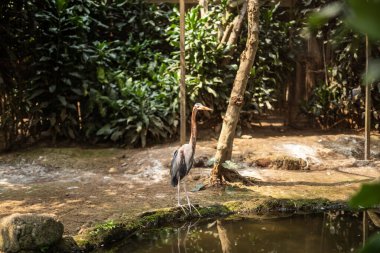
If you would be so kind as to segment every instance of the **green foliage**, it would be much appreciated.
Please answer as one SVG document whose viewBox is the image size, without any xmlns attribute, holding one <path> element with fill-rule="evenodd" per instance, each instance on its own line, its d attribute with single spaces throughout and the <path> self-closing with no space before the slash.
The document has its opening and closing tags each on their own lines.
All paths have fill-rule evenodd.
<svg viewBox="0 0 380 253">
<path fill-rule="evenodd" d="M 25 142 L 28 135 L 36 133 L 36 129 L 31 125 L 35 123 L 38 112 L 28 99 L 30 86 L 25 80 L 31 77 L 33 73 L 29 67 L 33 60 L 33 51 L 30 46 L 33 42 L 32 36 L 34 29 L 34 16 L 27 14 L 35 9 L 22 1 L 15 2 L 10 0 L 0 2 L 0 99 L 0 142 L 5 144 L 5 149 L 10 149 L 16 145 Z"/>
<path fill-rule="evenodd" d="M 345 121 L 348 127 L 354 128 L 361 125 L 361 115 L 364 108 L 364 104 L 361 99 L 360 92 L 360 87 L 353 91 L 349 91 L 343 86 L 336 83 L 330 85 L 322 84 L 314 89 L 311 97 L 308 103 L 304 104 L 302 108 L 304 113 L 315 119 L 322 128 L 326 129 L 333 126 L 338 123 Z"/>
<path fill-rule="evenodd" d="M 209 105 L 214 104 L 216 110 L 224 110 L 226 106 L 226 101 L 229 94 L 229 88 L 223 79 L 232 77 L 234 73 L 229 70 L 228 66 L 223 67 L 221 63 L 225 57 L 227 46 L 219 43 L 218 38 L 218 25 L 222 17 L 223 6 L 216 5 L 211 8 L 206 16 L 201 18 L 199 14 L 199 6 L 192 8 L 186 13 L 185 22 L 185 43 L 186 53 L 185 57 L 187 73 L 186 79 L 187 93 L 192 105 L 195 102 L 200 102 Z M 174 48 L 179 49 L 179 13 L 176 8 L 170 19 L 171 24 L 167 30 L 167 39 Z M 180 51 L 176 51 L 172 53 L 174 61 L 173 69 L 177 71 L 179 70 Z"/>
<path fill-rule="evenodd" d="M 88 122 L 85 126 L 86 134 L 89 138 L 94 135 L 114 141 L 145 146 L 147 138 L 151 137 L 155 140 L 172 136 L 176 131 L 178 123 L 177 116 L 177 72 L 170 71 L 172 60 L 166 55 L 169 51 L 161 48 L 170 48 L 164 39 L 168 18 L 171 12 L 164 6 L 149 5 L 149 8 L 145 8 L 137 1 L 128 3 L 128 7 L 123 3 L 124 8 L 120 8 L 118 3 L 104 3 L 100 6 L 95 16 L 106 23 L 96 23 L 96 30 L 101 38 L 116 37 L 107 41 L 94 41 L 93 46 L 88 50 L 89 62 L 93 64 L 96 74 L 98 85 L 91 89 L 89 93 L 89 106 L 94 109 L 88 116 Z M 120 17 L 115 26 L 115 20 L 108 20 L 108 17 Z M 130 18 L 123 22 L 125 16 Z M 124 37 L 125 41 L 120 40 Z"/>
<path fill-rule="evenodd" d="M 29 100 L 40 113 L 42 120 L 38 123 L 43 126 L 46 125 L 46 129 L 55 139 L 56 135 L 65 136 L 74 139 L 80 135 L 79 118 L 77 104 L 83 100 L 83 95 L 87 88 L 90 82 L 86 70 L 86 66 L 82 64 L 82 55 L 87 47 L 87 38 L 86 34 L 89 30 L 90 20 L 89 14 L 92 6 L 89 2 L 83 1 L 69 1 L 59 0 L 55 1 L 49 0 L 34 2 L 36 8 L 35 17 L 36 24 L 34 51 L 35 62 L 31 66 L 35 72 L 32 79 Z"/>
<path fill-rule="evenodd" d="M 340 10 L 344 10 L 345 22 L 356 29 L 360 32 L 366 34 L 371 38 L 380 38 L 380 30 L 378 27 L 379 20 L 380 2 L 375 0 L 366 1 L 348 0 L 346 6 L 343 5 L 339 6 L 335 3 L 336 10 L 329 12 L 334 15 L 325 15 L 327 10 L 332 7 L 329 5 L 325 7 L 321 14 L 314 14 L 314 22 L 318 22 L 322 24 L 339 12 Z M 357 208 L 359 207 L 372 208 L 380 204 L 380 183 L 375 183 L 373 184 L 366 184 L 362 186 L 360 190 L 350 201 L 350 205 Z M 374 253 L 380 251 L 380 234 L 372 236 L 360 252 L 365 253 Z M 374 67 L 380 64 L 376 61 L 372 61 L 369 67 L 368 76 L 364 79 L 367 86 L 370 81 L 378 80 L 379 77 L 378 68 Z M 379 120 L 378 113 L 375 109 L 374 112 L 375 119 Z M 379 100 L 375 97 L 375 102 L 378 102 Z"/>
<path fill-rule="evenodd" d="M 127 144 L 132 143 L 145 145 L 147 137 L 153 138 L 168 137 L 175 133 L 177 125 L 177 74 L 169 70 L 171 62 L 168 55 L 172 48 L 165 40 L 165 30 L 169 21 L 171 8 L 166 5 L 157 5 L 145 4 L 136 0 L 121 1 L 117 0 L 101 1 L 45 0 L 41 1 L 27 0 L 17 2 L 9 0 L 1 4 L 1 19 L 7 28 L 15 30 L 6 33 L 0 40 L 5 49 L 0 51 L 15 67 L 11 76 L 7 72 L 10 68 L 0 72 L 0 85 L 5 96 L 13 99 L 1 111 L 10 111 L 9 115 L 1 113 L 0 126 L 7 133 L 7 139 L 14 142 L 22 124 L 26 125 L 25 136 L 33 137 L 37 134 L 43 132 L 53 138 L 66 138 L 98 141 L 97 136 Z M 26 71 L 18 66 L 19 61 L 28 67 Z M 13 123 L 15 111 L 19 116 L 18 122 Z M 31 119 L 24 124 L 24 118 Z M 27 105 L 21 105 L 22 100 Z"/>
<path fill-rule="evenodd" d="M 370 238 L 363 248 L 363 249 L 360 250 L 360 253 L 373 253 L 380 252 L 380 234 L 377 234 L 371 237 Z"/>
<path fill-rule="evenodd" d="M 313 28 L 319 28 L 327 22 L 332 18 L 334 18 L 341 12 L 343 7 L 342 3 L 338 2 L 334 2 L 329 4 L 328 4 L 322 8 L 317 12 L 312 13 L 309 17 L 308 20 L 309 25 Z"/>
<path fill-rule="evenodd" d="M 348 23 L 359 32 L 363 34 L 367 34 L 371 37 L 375 39 L 380 39 L 380 30 L 378 25 L 380 22 L 380 17 L 379 13 L 380 9 L 380 2 L 377 0 L 370 0 L 366 1 L 356 0 L 347 0 L 347 8 L 345 13 L 346 15 L 346 22 Z"/>
<path fill-rule="evenodd" d="M 104 137 L 109 138 L 113 141 L 117 141 L 121 139 L 125 139 L 132 143 L 138 142 L 145 146 L 147 136 L 151 136 L 157 139 L 170 137 L 174 132 L 178 123 L 176 115 L 176 110 L 178 103 L 176 96 L 177 92 L 174 89 L 173 85 L 163 85 L 160 87 L 154 87 L 153 81 L 143 80 L 147 82 L 142 85 L 140 80 L 134 81 L 131 77 L 119 85 L 120 93 L 120 97 L 115 100 L 107 96 L 99 96 L 94 99 L 102 104 L 102 108 L 106 108 L 104 112 L 108 109 L 111 121 L 98 130 L 96 134 Z M 157 72 L 157 77 L 160 78 Z"/>
<path fill-rule="evenodd" d="M 350 201 L 350 206 L 358 208 L 358 207 L 365 208 L 372 208 L 375 206 L 380 204 L 380 193 L 379 195 L 380 189 L 380 183 L 376 183 L 374 184 L 366 184 L 362 185 L 360 191 L 353 196 Z"/>
<path fill-rule="evenodd" d="M 248 83 L 247 90 L 250 102 L 248 106 L 252 106 L 261 113 L 264 110 L 273 110 L 277 102 L 282 102 L 282 95 L 286 87 L 285 82 L 290 78 L 289 74 L 292 72 L 294 63 L 292 59 L 293 57 L 290 51 L 290 41 L 291 43 L 290 31 L 293 27 L 293 22 L 286 17 L 287 13 L 279 9 L 280 1 L 278 3 L 268 7 L 262 7 L 260 11 L 260 24 L 259 45 L 253 68 L 251 71 L 251 77 Z"/>
<path fill-rule="evenodd" d="M 90 233 L 90 235 L 97 235 L 105 231 L 113 230 L 114 229 L 121 225 L 113 220 L 110 220 L 103 223 L 99 224 L 98 223 L 95 227 Z"/>
<path fill-rule="evenodd" d="M 357 128 L 363 125 L 364 99 L 364 95 L 360 85 L 363 84 L 362 75 L 364 71 L 365 61 L 365 39 L 363 35 L 356 33 L 354 29 L 347 21 L 348 6 L 340 2 L 331 3 L 321 0 L 316 2 L 302 1 L 303 6 L 299 15 L 308 21 L 309 30 L 306 31 L 308 36 L 315 36 L 323 43 L 324 61 L 326 71 L 324 79 L 320 78 L 318 85 L 313 91 L 310 99 L 303 107 L 303 111 L 313 119 L 317 121 L 319 126 L 323 128 L 328 128 L 340 125 L 344 123 L 346 127 Z M 380 96 L 379 90 L 375 87 L 372 91 L 373 101 L 373 125 L 378 129 L 379 112 L 378 103 Z M 374 81 L 378 72 L 371 67 L 369 78 Z M 375 50 L 372 50 L 372 55 L 376 57 L 379 53 Z"/>
<path fill-rule="evenodd" d="M 375 183 L 373 184 L 366 184 L 362 185 L 360 191 L 355 194 L 351 199 L 349 203 L 351 207 L 358 208 L 373 208 L 380 205 L 380 194 L 379 196 L 380 188 L 380 183 Z M 380 234 L 375 234 L 377 235 L 373 235 L 360 251 L 360 253 L 374 253 L 380 251 Z"/>
</svg>

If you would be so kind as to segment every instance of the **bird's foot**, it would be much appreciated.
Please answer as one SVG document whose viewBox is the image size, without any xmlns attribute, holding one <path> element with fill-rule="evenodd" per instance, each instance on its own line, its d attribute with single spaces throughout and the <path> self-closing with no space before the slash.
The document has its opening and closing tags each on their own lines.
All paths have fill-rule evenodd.
<svg viewBox="0 0 380 253">
<path fill-rule="evenodd" d="M 189 202 L 188 204 L 190 212 L 191 213 L 192 212 L 191 207 L 193 207 L 196 212 L 197 212 L 200 217 L 202 217 L 202 216 L 198 210 L 194 205 Z"/>
<path fill-rule="evenodd" d="M 179 203 L 176 205 L 181 208 L 183 212 L 186 216 L 189 214 L 187 213 L 185 208 L 188 206 L 184 205 L 183 205 Z"/>
</svg>

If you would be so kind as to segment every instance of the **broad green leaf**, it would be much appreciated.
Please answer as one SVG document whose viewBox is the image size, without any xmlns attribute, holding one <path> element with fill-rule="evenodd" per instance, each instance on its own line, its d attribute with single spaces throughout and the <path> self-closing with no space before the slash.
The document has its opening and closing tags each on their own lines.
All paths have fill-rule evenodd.
<svg viewBox="0 0 380 253">
<path fill-rule="evenodd" d="M 137 118 L 136 116 L 129 116 L 127 119 L 127 124 L 128 124 Z"/>
<path fill-rule="evenodd" d="M 110 124 L 106 124 L 106 125 L 102 127 L 102 128 L 97 131 L 96 135 L 109 135 L 111 134 L 113 130 L 111 128 Z"/>
<path fill-rule="evenodd" d="M 105 71 L 103 67 L 98 67 L 97 70 L 97 77 L 100 82 L 105 82 Z"/>
<path fill-rule="evenodd" d="M 71 139 L 75 139 L 75 135 L 73 130 L 70 128 L 68 128 L 68 133 Z"/>
<path fill-rule="evenodd" d="M 363 248 L 363 249 L 360 250 L 360 253 L 379 253 L 380 251 L 380 234 L 376 234 L 371 237 L 370 238 Z"/>
<path fill-rule="evenodd" d="M 141 132 L 142 128 L 142 122 L 138 122 L 136 125 L 137 127 L 136 128 L 136 132 L 139 133 Z"/>
<path fill-rule="evenodd" d="M 122 137 L 123 133 L 124 132 L 119 131 L 115 131 L 111 136 L 112 137 L 110 137 L 112 141 L 116 141 L 120 139 Z"/>
<path fill-rule="evenodd" d="M 34 91 L 30 97 L 28 98 L 31 100 L 45 92 L 43 89 L 39 89 L 39 90 Z"/>
<path fill-rule="evenodd" d="M 380 60 L 372 60 L 369 62 L 368 71 L 368 75 L 365 75 L 364 73 L 364 84 L 371 84 L 375 82 L 380 80 Z"/>
<path fill-rule="evenodd" d="M 370 38 L 376 39 L 380 39 L 380 26 L 379 28 L 380 20 L 380 1 L 376 0 L 347 0 L 349 8 L 346 19 L 347 22 L 358 31 L 364 34 L 368 34 Z"/>
<path fill-rule="evenodd" d="M 49 92 L 52 93 L 56 90 L 56 85 L 53 85 L 49 86 Z"/>
<path fill-rule="evenodd" d="M 349 203 L 351 207 L 352 207 L 359 208 L 357 207 L 369 208 L 373 207 L 376 205 L 380 205 L 380 183 L 376 183 L 374 184 L 365 184 L 363 185 L 358 193 L 352 197 Z"/>
<path fill-rule="evenodd" d="M 59 101 L 60 101 L 63 106 L 67 106 L 67 103 L 66 98 L 60 95 L 57 96 Z"/>
<path fill-rule="evenodd" d="M 206 90 L 210 93 L 215 97 L 218 97 L 218 95 L 216 91 L 211 88 L 207 86 L 206 85 Z"/>
<path fill-rule="evenodd" d="M 66 6 L 67 2 L 67 0 L 56 0 L 56 4 L 58 12 L 62 12 Z"/>
<path fill-rule="evenodd" d="M 70 89 L 76 94 L 80 96 L 84 94 L 83 93 L 80 89 L 74 88 Z"/>
<path fill-rule="evenodd" d="M 40 58 L 40 62 L 45 62 L 51 60 L 51 58 L 46 56 L 43 56 Z"/>
<path fill-rule="evenodd" d="M 318 28 L 323 25 L 332 18 L 336 17 L 341 11 L 342 11 L 343 7 L 342 3 L 338 2 L 334 2 L 329 4 L 324 7 L 319 11 L 310 15 L 308 22 L 311 27 L 314 28 Z"/>
<path fill-rule="evenodd" d="M 80 73 L 76 72 L 69 72 L 71 73 L 67 73 L 71 76 L 79 78 L 77 79 L 82 79 L 83 77 Z"/>
</svg>

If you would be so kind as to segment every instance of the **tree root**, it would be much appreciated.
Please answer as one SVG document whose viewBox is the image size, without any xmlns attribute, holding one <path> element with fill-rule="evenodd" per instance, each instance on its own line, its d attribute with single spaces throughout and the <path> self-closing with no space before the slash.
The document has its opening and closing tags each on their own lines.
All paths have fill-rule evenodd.
<svg viewBox="0 0 380 253">
<path fill-rule="evenodd" d="M 221 187 L 228 183 L 235 183 L 239 182 L 242 183 L 247 186 L 251 186 L 254 185 L 254 178 L 245 177 L 241 175 L 240 174 L 239 172 L 233 169 L 229 169 L 225 168 L 222 167 L 220 173 L 222 175 L 211 175 L 210 182 L 206 185 L 209 186 Z"/>
<path fill-rule="evenodd" d="M 223 168 L 221 172 L 222 172 L 222 179 L 223 177 L 224 181 L 231 182 L 240 182 L 244 184 L 245 185 L 250 186 L 254 185 L 253 180 L 252 178 L 245 177 L 241 175 L 238 171 L 231 169 Z"/>
</svg>

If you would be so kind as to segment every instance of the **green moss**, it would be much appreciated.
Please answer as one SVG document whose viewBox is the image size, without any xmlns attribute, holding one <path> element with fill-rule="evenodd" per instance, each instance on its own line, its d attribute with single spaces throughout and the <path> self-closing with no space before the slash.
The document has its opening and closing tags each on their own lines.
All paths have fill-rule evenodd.
<svg viewBox="0 0 380 253">
<path fill-rule="evenodd" d="M 225 203 L 224 202 L 224 206 L 229 210 L 234 213 L 238 213 L 238 212 L 242 211 L 242 206 L 243 202 L 241 201 L 230 201 Z"/>
<path fill-rule="evenodd" d="M 94 230 L 92 231 L 91 232 L 92 235 L 96 235 L 102 232 L 103 231 L 111 230 L 115 229 L 118 225 L 114 220 L 109 220 L 104 223 L 98 224 L 96 225 Z"/>
<path fill-rule="evenodd" d="M 212 205 L 214 206 L 203 207 L 197 210 L 200 212 L 200 213 L 202 217 L 207 217 L 207 218 L 211 217 L 220 216 L 225 216 L 229 214 L 233 213 L 227 206 L 223 205 Z"/>
</svg>

